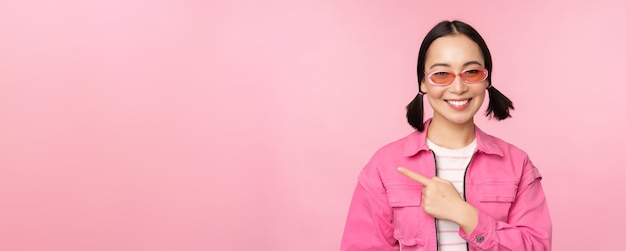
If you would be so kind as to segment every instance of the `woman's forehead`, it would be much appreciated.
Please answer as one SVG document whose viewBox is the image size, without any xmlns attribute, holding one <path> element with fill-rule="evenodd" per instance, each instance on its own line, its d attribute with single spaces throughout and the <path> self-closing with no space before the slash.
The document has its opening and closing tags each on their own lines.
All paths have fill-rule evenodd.
<svg viewBox="0 0 626 251">
<path fill-rule="evenodd" d="M 434 64 L 446 64 L 452 67 L 458 66 L 461 67 L 468 62 L 475 61 L 483 65 L 484 65 L 484 59 L 480 47 L 473 41 L 465 35 L 451 35 L 438 38 L 430 45 L 426 54 L 426 68 L 428 68 Z"/>
</svg>

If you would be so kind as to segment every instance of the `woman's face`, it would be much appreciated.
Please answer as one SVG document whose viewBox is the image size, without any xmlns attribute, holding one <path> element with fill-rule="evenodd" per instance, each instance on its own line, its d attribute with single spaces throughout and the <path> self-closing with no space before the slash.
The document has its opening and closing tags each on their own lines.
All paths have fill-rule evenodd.
<svg viewBox="0 0 626 251">
<path fill-rule="evenodd" d="M 456 34 L 438 38 L 431 44 L 426 54 L 425 67 L 426 76 L 420 85 L 422 91 L 428 93 L 426 95 L 431 106 L 434 110 L 433 121 L 438 120 L 443 120 L 457 125 L 473 124 L 473 117 L 480 108 L 484 100 L 485 96 L 486 88 L 489 85 L 487 80 L 477 83 L 465 83 L 458 75 L 450 85 L 444 86 L 439 86 L 433 85 L 426 79 L 429 73 L 437 71 L 449 71 L 457 74 L 465 70 L 484 67 L 484 60 L 480 49 L 476 43 L 464 35 L 456 35 Z"/>
</svg>

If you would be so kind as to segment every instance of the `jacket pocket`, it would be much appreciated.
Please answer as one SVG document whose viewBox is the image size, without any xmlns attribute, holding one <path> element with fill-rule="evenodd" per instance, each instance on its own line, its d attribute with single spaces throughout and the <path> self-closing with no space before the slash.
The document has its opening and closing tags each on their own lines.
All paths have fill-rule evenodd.
<svg viewBox="0 0 626 251">
<path fill-rule="evenodd" d="M 500 221 L 508 221 L 508 213 L 512 203 L 515 202 L 518 186 L 515 181 L 488 181 L 477 184 L 477 187 L 479 200 L 482 206 L 481 210 L 491 216 Z"/>
<path fill-rule="evenodd" d="M 420 224 L 424 214 L 421 207 L 421 187 L 413 186 L 395 186 L 387 188 L 387 194 L 389 203 L 393 210 L 394 238 L 397 239 L 403 248 L 402 251 L 413 250 L 424 245 L 422 237 L 422 233 L 420 227 L 424 227 Z"/>
</svg>

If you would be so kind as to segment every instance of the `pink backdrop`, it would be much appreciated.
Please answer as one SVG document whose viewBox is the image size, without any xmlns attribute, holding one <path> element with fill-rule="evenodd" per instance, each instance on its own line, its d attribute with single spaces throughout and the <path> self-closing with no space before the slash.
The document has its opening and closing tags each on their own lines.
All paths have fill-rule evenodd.
<svg viewBox="0 0 626 251">
<path fill-rule="evenodd" d="M 544 185 L 554 219 L 554 250 L 617 250 L 623 248 L 625 165 L 620 161 L 626 146 L 624 97 L 624 29 L 626 5 L 617 1 L 537 1 L 533 2 L 485 1 L 250 1 L 130 0 L 62 1 L 4 0 L 0 4 L 0 250 L 312 250 L 337 250 L 357 174 L 377 148 L 412 131 L 404 119 L 404 108 L 417 91 L 415 68 L 418 46 L 426 32 L 438 21 L 457 18 L 471 23 L 485 36 L 494 56 L 494 85 L 511 98 L 517 107 L 511 120 L 497 122 L 479 118 L 476 122 L 484 129 L 525 149 L 544 175 Z"/>
</svg>

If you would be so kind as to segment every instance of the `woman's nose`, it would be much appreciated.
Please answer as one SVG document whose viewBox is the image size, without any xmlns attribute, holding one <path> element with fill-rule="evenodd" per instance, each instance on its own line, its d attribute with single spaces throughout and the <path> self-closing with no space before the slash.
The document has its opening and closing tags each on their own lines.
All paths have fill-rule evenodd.
<svg viewBox="0 0 626 251">
<path fill-rule="evenodd" d="M 454 81 L 451 83 L 450 88 L 452 92 L 457 93 L 462 93 L 466 91 L 467 90 L 467 86 L 466 84 L 461 77 L 460 73 L 459 75 L 458 73 L 455 77 Z"/>
</svg>

